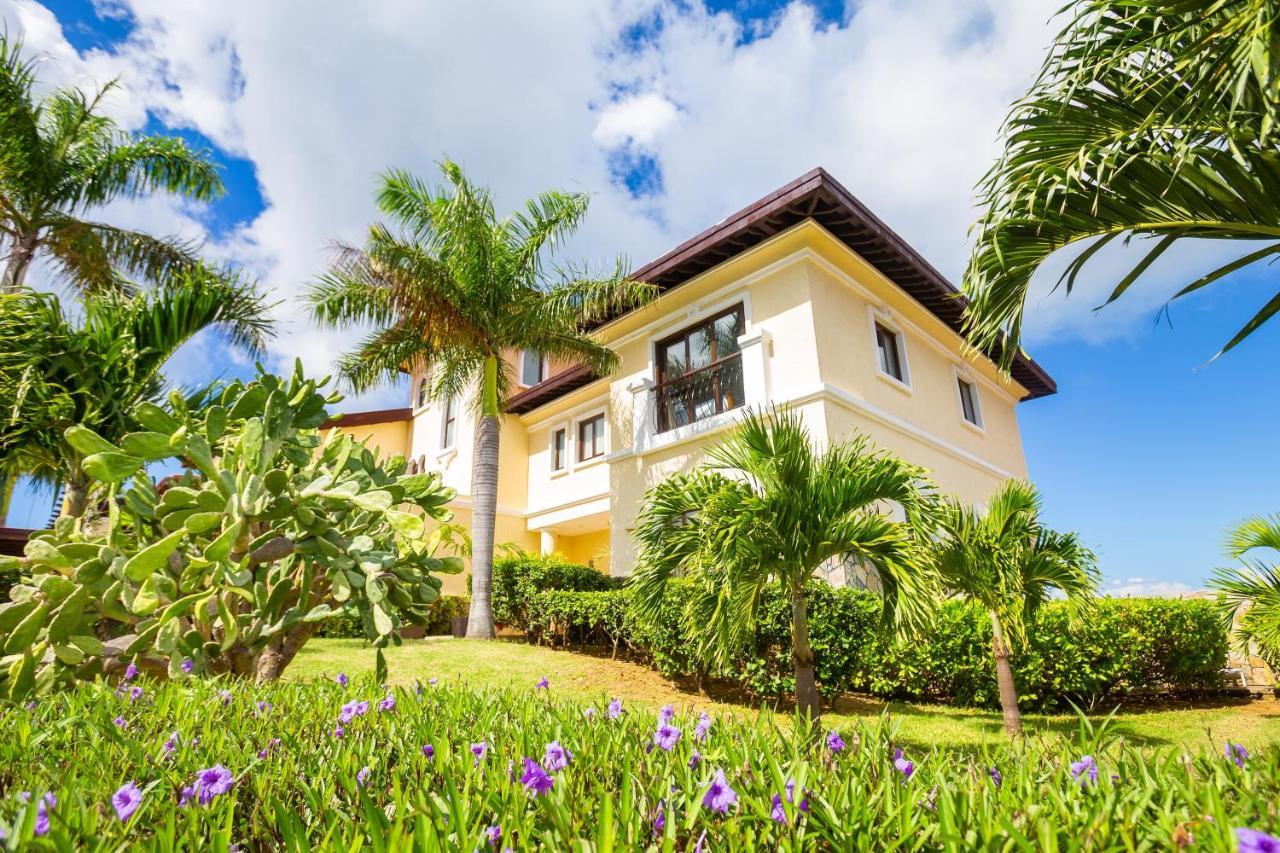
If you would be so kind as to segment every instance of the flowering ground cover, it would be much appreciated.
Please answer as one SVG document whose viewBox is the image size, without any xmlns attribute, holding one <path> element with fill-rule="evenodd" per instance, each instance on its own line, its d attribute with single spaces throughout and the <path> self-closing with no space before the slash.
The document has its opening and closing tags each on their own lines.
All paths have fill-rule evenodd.
<svg viewBox="0 0 1280 853">
<path fill-rule="evenodd" d="M 903 748 L 893 719 L 806 732 L 766 712 L 745 718 L 642 708 L 598 693 L 592 701 L 566 697 L 554 677 L 496 689 L 431 684 L 387 688 L 366 677 L 261 685 L 188 679 L 161 684 L 138 678 L 117 688 L 100 682 L 4 710 L 0 728 L 0 824 L 11 847 L 198 849 L 555 849 L 1027 849 L 1161 849 L 1192 844 L 1201 849 L 1265 850 L 1280 829 L 1280 751 L 1239 747 L 1143 749 L 1084 719 L 1071 736 L 1029 738 L 1021 745 L 967 751 Z"/>
</svg>

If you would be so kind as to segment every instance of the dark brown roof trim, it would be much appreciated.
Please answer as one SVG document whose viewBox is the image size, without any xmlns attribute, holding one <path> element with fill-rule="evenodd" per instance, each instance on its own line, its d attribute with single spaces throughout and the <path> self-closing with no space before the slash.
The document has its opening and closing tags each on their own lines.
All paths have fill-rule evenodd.
<svg viewBox="0 0 1280 853">
<path fill-rule="evenodd" d="M 0 526 L 0 555 L 11 556 L 23 556 L 26 543 L 31 535 L 38 531 L 31 529 L 4 527 Z"/>
<path fill-rule="evenodd" d="M 511 397 L 508 401 L 506 410 L 510 413 L 523 414 L 600 378 L 585 365 L 579 365 L 557 374 Z"/>
<path fill-rule="evenodd" d="M 820 166 L 733 214 L 632 273 L 636 279 L 655 284 L 665 292 L 808 218 L 815 221 L 962 336 L 966 298 L 898 234 L 884 223 Z M 1056 393 L 1056 384 L 1050 375 L 1031 358 L 1020 352 L 1016 356 L 1010 373 L 1028 391 L 1027 400 Z M 559 383 L 562 373 L 519 394 L 512 402 L 520 401 L 520 412 L 528 411 L 586 383 L 581 381 L 568 387 Z M 987 355 L 998 359 L 999 349 Z"/>
<path fill-rule="evenodd" d="M 412 409 L 408 407 L 400 408 L 361 412 L 341 413 L 321 424 L 321 429 L 327 429 L 340 426 L 344 428 L 410 420 L 412 413 Z"/>
</svg>

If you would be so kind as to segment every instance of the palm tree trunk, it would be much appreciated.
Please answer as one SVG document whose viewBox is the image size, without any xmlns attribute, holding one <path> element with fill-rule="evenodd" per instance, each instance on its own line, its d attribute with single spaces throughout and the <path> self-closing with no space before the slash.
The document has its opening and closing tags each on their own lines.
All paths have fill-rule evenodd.
<svg viewBox="0 0 1280 853">
<path fill-rule="evenodd" d="M 0 294 L 20 292 L 24 284 L 26 273 L 34 256 L 37 243 L 37 234 L 24 235 L 13 241 L 8 261 L 5 267 L 0 283 Z"/>
<path fill-rule="evenodd" d="M 17 478 L 6 471 L 0 469 L 0 527 L 7 526 L 8 513 L 16 486 Z"/>
<path fill-rule="evenodd" d="M 466 637 L 470 639 L 491 639 L 495 637 L 491 603 L 491 585 L 495 535 L 500 429 L 496 387 L 497 359 L 491 356 L 486 362 L 482 389 L 481 414 L 476 434 L 472 476 L 472 553 L 471 600 Z"/>
<path fill-rule="evenodd" d="M 1016 737 L 1022 735 L 1022 726 L 1015 683 L 1011 665 L 1009 648 L 1004 638 L 1000 623 L 995 613 L 990 613 L 993 635 L 993 651 L 996 663 L 997 678 L 1003 718 L 1006 733 L 1012 737 Z"/>
<path fill-rule="evenodd" d="M 821 697 L 816 684 L 815 671 L 815 659 L 809 640 L 806 603 L 802 591 L 791 594 L 792 615 L 793 661 L 795 684 L 796 713 L 798 717 L 807 717 L 816 725 L 821 717 Z"/>
<path fill-rule="evenodd" d="M 89 481 L 86 475 L 76 470 L 69 476 L 66 486 L 66 502 L 64 514 L 73 518 L 83 517 L 87 507 Z"/>
</svg>

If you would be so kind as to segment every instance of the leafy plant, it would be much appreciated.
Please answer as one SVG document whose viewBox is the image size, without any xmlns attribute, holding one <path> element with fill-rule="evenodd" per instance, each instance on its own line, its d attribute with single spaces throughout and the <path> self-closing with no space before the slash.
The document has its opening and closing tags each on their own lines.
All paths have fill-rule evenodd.
<svg viewBox="0 0 1280 853">
<path fill-rule="evenodd" d="M 379 648 L 396 641 L 402 624 L 425 622 L 442 583 L 435 573 L 461 571 L 460 559 L 435 556 L 424 520 L 448 518 L 443 506 L 453 496 L 434 473 L 407 475 L 401 456 L 381 463 L 372 451 L 335 429 L 322 439 L 317 429 L 338 397 L 323 394 L 323 384 L 303 378 L 300 364 L 288 381 L 261 371 L 254 381 L 212 390 L 198 409 L 174 393 L 171 413 L 144 402 L 132 414 L 144 428 L 113 444 L 86 427 L 70 427 L 66 438 L 83 457 L 82 470 L 106 489 L 105 515 L 59 520 L 54 530 L 32 538 L 20 563 L 25 576 L 0 611 L 0 685 L 11 699 L 135 663 L 149 671 L 177 675 L 186 661 L 193 670 L 269 680 L 277 679 L 318 625 L 344 611 L 359 613 L 367 635 Z M 143 466 L 175 459 L 187 468 L 153 485 Z"/>
<path fill-rule="evenodd" d="M 1245 556 L 1256 550 L 1280 551 L 1280 516 L 1247 518 L 1228 534 L 1228 554 L 1244 563 L 1238 568 L 1217 570 L 1208 585 L 1222 593 L 1221 611 L 1224 624 L 1233 631 L 1244 647 L 1255 644 L 1262 656 L 1274 670 L 1280 670 L 1280 569 L 1277 565 Z"/>
<path fill-rule="evenodd" d="M 587 591 L 612 589 L 618 586 L 619 581 L 596 569 L 570 562 L 559 556 L 544 556 L 520 554 L 494 560 L 491 595 L 495 623 L 523 631 L 529 630 L 536 615 L 529 607 L 539 592 L 555 590 Z"/>
</svg>

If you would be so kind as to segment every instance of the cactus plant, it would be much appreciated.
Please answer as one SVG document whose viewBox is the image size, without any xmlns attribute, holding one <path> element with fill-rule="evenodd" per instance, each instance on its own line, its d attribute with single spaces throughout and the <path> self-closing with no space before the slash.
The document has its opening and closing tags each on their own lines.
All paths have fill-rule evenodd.
<svg viewBox="0 0 1280 853">
<path fill-rule="evenodd" d="M 380 460 L 375 452 L 337 429 L 321 434 L 327 406 L 342 399 L 302 375 L 300 364 L 288 380 L 261 371 L 248 385 L 238 381 L 190 400 L 174 394 L 168 410 L 143 402 L 133 414 L 142 428 L 114 446 L 83 426 L 68 429 L 67 440 L 84 455 L 82 468 L 105 498 L 97 514 L 59 520 L 52 531 L 32 537 L 18 565 L 22 576 L 0 611 L 0 694 L 12 699 L 123 668 L 128 661 L 159 676 L 179 677 L 185 670 L 271 680 L 277 678 L 320 623 L 343 612 L 359 612 L 368 638 L 379 649 L 398 640 L 405 623 L 422 624 L 441 587 L 440 573 L 461 571 L 460 558 L 436 555 L 449 545 L 426 523 L 448 521 L 445 505 L 452 495 L 435 472 L 407 475 L 403 457 Z M 170 460 L 180 463 L 182 471 L 154 484 L 145 467 Z"/>
</svg>

